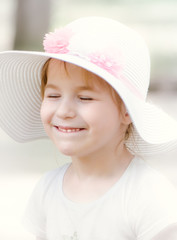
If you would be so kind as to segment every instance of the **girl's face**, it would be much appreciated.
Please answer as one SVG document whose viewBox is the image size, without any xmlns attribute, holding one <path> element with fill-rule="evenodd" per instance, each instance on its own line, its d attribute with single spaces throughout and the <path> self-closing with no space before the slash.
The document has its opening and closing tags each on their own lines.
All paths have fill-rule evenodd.
<svg viewBox="0 0 177 240">
<path fill-rule="evenodd" d="M 67 69 L 66 71 L 65 66 L 61 61 L 52 59 L 49 63 L 47 77 L 47 84 L 44 93 L 44 97 L 41 108 L 41 118 L 46 132 L 55 144 L 61 153 L 73 157 L 82 157 L 102 153 L 106 151 L 112 151 L 124 137 L 125 131 L 129 122 L 124 118 L 122 112 L 121 115 L 109 91 L 105 87 L 95 83 L 91 84 L 92 87 L 88 86 L 84 80 L 83 69 L 74 65 L 67 63 Z M 89 81 L 94 81 L 94 78 L 93 73 L 90 77 Z"/>
</svg>

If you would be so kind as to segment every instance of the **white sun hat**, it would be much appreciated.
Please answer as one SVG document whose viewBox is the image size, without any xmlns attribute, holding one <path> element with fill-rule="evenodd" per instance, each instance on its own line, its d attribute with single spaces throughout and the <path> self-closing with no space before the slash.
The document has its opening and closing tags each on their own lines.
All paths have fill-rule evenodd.
<svg viewBox="0 0 177 240">
<path fill-rule="evenodd" d="M 44 41 L 44 46 L 45 52 L 15 51 L 0 52 L 0 127 L 10 136 L 15 140 L 21 142 L 25 142 L 40 138 L 47 137 L 40 118 L 41 97 L 40 93 L 41 77 L 41 71 L 46 61 L 51 58 L 62 60 L 74 64 L 90 71 L 99 76 L 109 83 L 117 92 L 125 103 L 128 112 L 131 117 L 133 125 L 133 131 L 126 143 L 127 147 L 132 150 L 135 154 L 140 154 L 146 156 L 158 154 L 171 149 L 177 146 L 177 122 L 164 112 L 155 106 L 146 101 L 147 93 L 149 85 L 150 73 L 150 61 L 147 47 L 141 36 L 133 30 L 122 24 L 111 19 L 99 17 L 86 17 L 74 21 L 63 28 L 56 30 L 52 33 L 46 34 Z"/>
</svg>

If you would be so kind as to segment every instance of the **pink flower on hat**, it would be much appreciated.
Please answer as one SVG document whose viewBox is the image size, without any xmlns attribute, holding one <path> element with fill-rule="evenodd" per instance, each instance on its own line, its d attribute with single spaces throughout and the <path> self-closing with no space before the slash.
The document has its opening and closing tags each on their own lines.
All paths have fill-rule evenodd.
<svg viewBox="0 0 177 240">
<path fill-rule="evenodd" d="M 67 53 L 69 52 L 68 48 L 71 36 L 72 36 L 72 32 L 71 30 L 67 28 L 62 28 L 64 29 L 58 29 L 53 32 L 46 34 L 43 42 L 44 48 L 45 51 L 49 53 L 63 53 L 61 54 Z"/>
<path fill-rule="evenodd" d="M 103 53 L 95 52 L 88 57 L 90 57 L 90 61 L 100 67 L 104 69 L 108 72 L 116 77 L 120 76 L 121 73 L 123 69 L 123 61 L 121 53 L 116 59 L 108 53 Z"/>
</svg>

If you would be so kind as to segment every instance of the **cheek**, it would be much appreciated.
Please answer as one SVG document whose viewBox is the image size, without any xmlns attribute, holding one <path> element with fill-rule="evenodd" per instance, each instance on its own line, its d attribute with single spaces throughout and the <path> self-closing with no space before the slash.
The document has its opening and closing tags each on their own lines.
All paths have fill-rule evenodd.
<svg viewBox="0 0 177 240">
<path fill-rule="evenodd" d="M 40 113 L 41 119 L 44 125 L 45 124 L 50 123 L 53 113 L 53 111 L 49 103 L 48 103 L 44 101 L 43 101 L 41 106 Z"/>
<path fill-rule="evenodd" d="M 111 105 L 106 106 L 106 108 L 104 110 L 102 115 L 101 116 L 102 111 L 100 111 L 100 126 L 105 127 L 105 131 L 106 131 L 111 134 L 115 134 L 119 136 L 122 134 L 122 118 L 120 113 L 116 106 L 109 104 Z"/>
<path fill-rule="evenodd" d="M 85 107 L 81 108 L 79 112 L 78 110 L 80 116 L 88 125 L 93 126 L 99 124 L 100 118 L 101 117 L 99 112 L 100 106 L 98 108 L 96 104 L 94 105 L 95 104 Z"/>
<path fill-rule="evenodd" d="M 121 121 L 120 120 L 120 115 L 118 110 L 116 106 L 109 104 L 100 104 L 97 106 L 92 107 L 94 108 L 87 109 L 84 114 L 85 119 L 87 119 L 87 123 L 93 127 L 94 127 L 95 132 L 96 130 L 99 131 L 105 129 L 110 129 L 111 131 L 112 127 L 114 130 L 119 127 Z"/>
</svg>

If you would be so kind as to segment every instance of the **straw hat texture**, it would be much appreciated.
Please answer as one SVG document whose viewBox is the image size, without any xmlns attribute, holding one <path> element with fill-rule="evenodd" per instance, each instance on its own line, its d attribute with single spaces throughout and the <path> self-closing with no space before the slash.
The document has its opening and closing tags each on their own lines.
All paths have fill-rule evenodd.
<svg viewBox="0 0 177 240">
<path fill-rule="evenodd" d="M 8 51 L 0 53 L 0 127 L 10 136 L 15 140 L 19 142 L 25 142 L 40 138 L 47 137 L 40 118 L 41 95 L 40 97 L 41 71 L 44 64 L 49 58 L 53 58 L 69 62 L 95 73 L 109 83 L 117 92 L 125 103 L 128 112 L 131 117 L 133 125 L 133 131 L 126 144 L 129 149 L 136 154 L 147 156 L 158 154 L 171 149 L 177 146 L 177 122 L 163 111 L 152 104 L 146 101 L 149 84 L 150 74 L 150 62 L 148 49 L 143 39 L 138 33 L 124 25 L 114 20 L 100 17 L 86 17 L 74 21 L 64 27 L 46 35 L 44 39 L 44 46 L 45 52 L 19 51 Z"/>
</svg>

